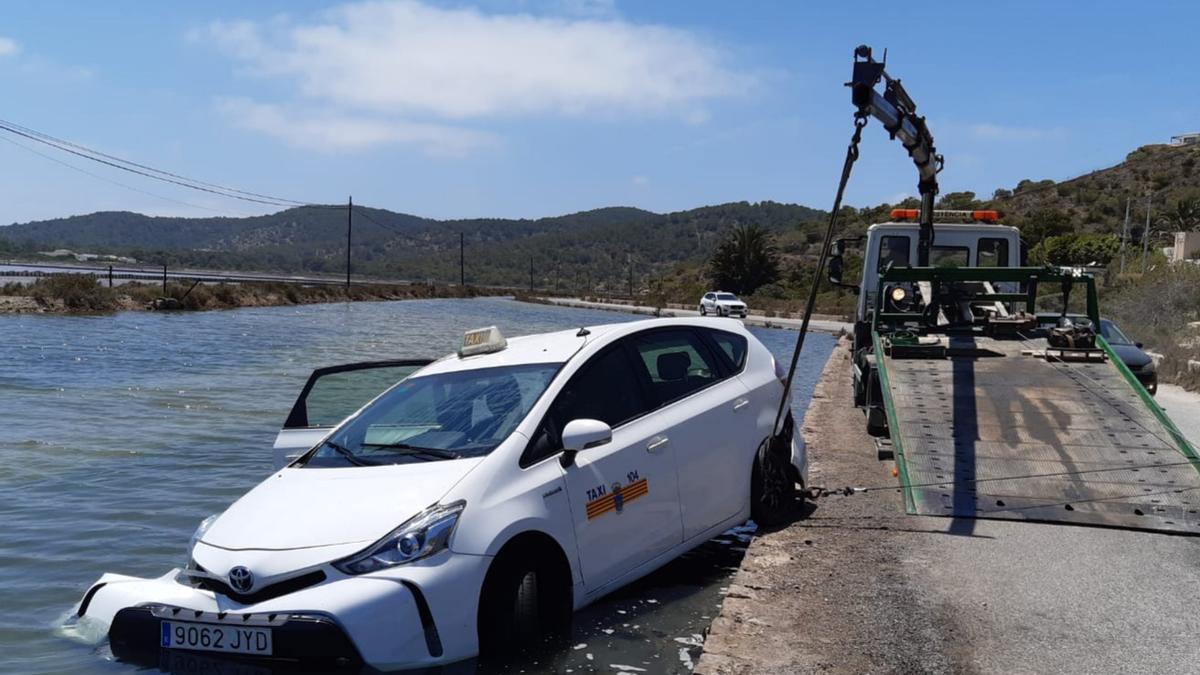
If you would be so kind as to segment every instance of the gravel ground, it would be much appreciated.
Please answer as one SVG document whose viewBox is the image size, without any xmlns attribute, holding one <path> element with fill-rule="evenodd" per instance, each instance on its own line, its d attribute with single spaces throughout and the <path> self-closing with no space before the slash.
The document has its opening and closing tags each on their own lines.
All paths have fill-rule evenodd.
<svg viewBox="0 0 1200 675">
<path fill-rule="evenodd" d="M 905 515 L 898 489 L 820 498 L 794 525 L 755 538 L 713 625 L 695 672 L 710 675 L 721 673 L 1104 672 L 1195 672 L 1200 653 L 1200 618 L 1193 608 L 1200 597 L 1200 538 L 1110 529 L 1000 521 L 973 520 L 968 535 L 951 534 L 949 519 Z M 802 428 L 813 460 L 813 484 L 827 487 L 891 485 L 892 462 L 878 462 L 860 412 L 850 406 L 848 350 L 844 341 L 830 359 Z"/>
</svg>

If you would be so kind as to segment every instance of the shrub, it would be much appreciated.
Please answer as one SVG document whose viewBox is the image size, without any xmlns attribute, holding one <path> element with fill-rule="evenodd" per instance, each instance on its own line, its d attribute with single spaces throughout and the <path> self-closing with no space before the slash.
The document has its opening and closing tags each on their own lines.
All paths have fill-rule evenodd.
<svg viewBox="0 0 1200 675">
<path fill-rule="evenodd" d="M 29 292 L 36 301 L 44 305 L 60 301 L 67 309 L 81 311 L 104 311 L 116 309 L 116 296 L 112 289 L 102 286 L 97 278 L 90 275 L 76 274 L 67 274 L 41 278 L 29 286 Z"/>
</svg>

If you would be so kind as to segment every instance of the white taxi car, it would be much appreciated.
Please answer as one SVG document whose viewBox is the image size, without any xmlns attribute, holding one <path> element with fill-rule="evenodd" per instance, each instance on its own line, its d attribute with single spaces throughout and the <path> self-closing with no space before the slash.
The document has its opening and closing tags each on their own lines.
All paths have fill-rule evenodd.
<svg viewBox="0 0 1200 675">
<path fill-rule="evenodd" d="M 105 573 L 82 597 L 76 619 L 107 633 L 114 653 L 123 658 L 156 658 L 179 650 L 297 661 L 313 668 L 362 663 L 380 669 L 434 666 L 537 642 L 569 627 L 571 612 L 638 578 L 747 518 L 778 519 L 806 479 L 807 461 L 787 422 L 784 443 L 768 444 L 782 386 L 772 354 L 736 320 L 657 319 L 506 339 L 494 327 L 466 333 L 461 351 L 431 363 L 401 362 L 322 369 L 309 380 L 276 445 L 282 467 L 224 511 L 203 521 L 193 536 L 187 566 L 150 579 Z M 355 395 L 371 377 L 395 383 L 362 407 Z M 288 460 L 296 444 L 310 448 Z"/>
</svg>

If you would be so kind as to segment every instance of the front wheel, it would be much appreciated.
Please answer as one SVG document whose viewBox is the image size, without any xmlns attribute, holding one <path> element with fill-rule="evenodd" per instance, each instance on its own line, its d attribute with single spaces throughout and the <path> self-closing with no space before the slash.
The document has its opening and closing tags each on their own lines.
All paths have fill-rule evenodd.
<svg viewBox="0 0 1200 675">
<path fill-rule="evenodd" d="M 758 525 L 771 526 L 786 522 L 794 504 L 796 493 L 795 483 L 790 470 L 790 444 L 783 438 L 773 437 L 763 441 L 756 454 L 751 476 L 751 517 Z"/>
<path fill-rule="evenodd" d="M 545 639 L 542 624 L 546 598 L 542 597 L 542 576 L 535 566 L 514 561 L 503 563 L 493 584 L 488 585 L 480 606 L 480 653 L 486 658 L 498 658 L 502 660 L 537 648 Z"/>
<path fill-rule="evenodd" d="M 707 315 L 707 311 L 704 305 L 700 305 L 699 308 L 699 312 L 701 316 L 705 316 Z"/>
</svg>

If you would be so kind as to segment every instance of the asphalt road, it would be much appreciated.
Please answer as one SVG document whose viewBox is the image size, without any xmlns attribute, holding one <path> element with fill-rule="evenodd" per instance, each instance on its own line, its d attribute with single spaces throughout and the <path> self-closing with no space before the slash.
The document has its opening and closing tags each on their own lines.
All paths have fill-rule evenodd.
<svg viewBox="0 0 1200 675">
<path fill-rule="evenodd" d="M 714 624 L 697 667 L 699 673 L 1032 673 L 1155 673 L 1196 672 L 1200 665 L 1200 537 L 1052 524 L 975 520 L 951 530 L 952 519 L 905 515 L 898 490 L 883 490 L 817 499 L 805 517 L 791 526 L 754 539 Z M 893 485 L 892 463 L 877 460 L 860 411 L 849 405 L 849 361 L 844 342 L 831 358 L 802 427 L 812 460 L 812 483 L 828 487 Z M 1188 422 L 1200 411 L 1180 415 L 1181 402 L 1168 393 L 1163 405 Z"/>
<path fill-rule="evenodd" d="M 576 298 L 542 297 L 538 301 L 564 306 L 631 313 L 643 315 L 655 315 L 679 317 L 688 317 L 701 316 L 697 310 L 672 308 L 662 310 L 659 314 L 657 308 L 630 304 L 594 302 Z M 799 319 L 773 317 L 751 314 L 743 320 L 748 325 L 792 329 L 799 329 L 802 323 Z M 852 330 L 852 323 L 822 319 L 811 319 L 809 329 L 823 332 L 836 333 Z"/>
</svg>

